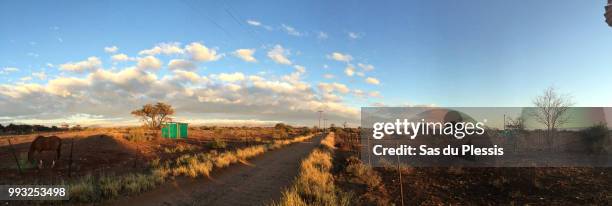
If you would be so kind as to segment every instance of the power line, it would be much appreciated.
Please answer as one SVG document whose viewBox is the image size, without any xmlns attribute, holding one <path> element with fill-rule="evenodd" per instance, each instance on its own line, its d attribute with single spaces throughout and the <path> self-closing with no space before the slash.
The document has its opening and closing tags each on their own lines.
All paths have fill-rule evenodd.
<svg viewBox="0 0 612 206">
<path fill-rule="evenodd" d="M 236 40 L 231 33 L 215 21 L 209 16 L 205 14 L 208 12 L 205 12 L 196 10 L 196 7 L 192 5 L 186 0 L 181 0 L 182 3 L 186 4 L 187 7 L 193 10 L 196 14 L 204 17 L 211 23 L 221 30 L 228 36 L 233 40 Z M 204 13 L 205 15 L 200 15 L 200 13 Z"/>
<path fill-rule="evenodd" d="M 257 41 L 262 45 L 266 45 L 263 42 L 249 26 L 244 25 L 244 24 L 241 20 L 243 19 L 238 17 L 232 12 L 231 11 L 231 6 L 229 6 L 224 0 L 224 10 L 239 26 L 244 28 L 248 31 L 249 35 Z"/>
</svg>

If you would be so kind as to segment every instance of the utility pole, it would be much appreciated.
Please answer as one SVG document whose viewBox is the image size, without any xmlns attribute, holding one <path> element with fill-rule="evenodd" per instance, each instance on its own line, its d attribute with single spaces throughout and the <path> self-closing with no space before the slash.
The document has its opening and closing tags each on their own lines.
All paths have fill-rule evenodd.
<svg viewBox="0 0 612 206">
<path fill-rule="evenodd" d="M 328 119 L 326 118 L 322 119 L 324 120 L 324 131 L 325 133 L 327 128 L 326 123 Z"/>
<path fill-rule="evenodd" d="M 322 129 L 321 128 L 321 120 L 323 111 L 321 110 L 319 110 L 318 113 L 319 113 L 319 117 L 318 130 Z"/>
</svg>

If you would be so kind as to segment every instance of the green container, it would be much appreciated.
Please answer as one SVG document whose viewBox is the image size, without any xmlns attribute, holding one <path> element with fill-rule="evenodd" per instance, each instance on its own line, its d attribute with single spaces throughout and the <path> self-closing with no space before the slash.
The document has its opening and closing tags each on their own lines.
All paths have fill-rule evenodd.
<svg viewBox="0 0 612 206">
<path fill-rule="evenodd" d="M 187 134 L 188 128 L 188 123 L 171 122 L 163 124 L 162 129 L 162 138 L 179 139 L 179 138 L 186 139 L 188 136 L 188 132 Z"/>
</svg>

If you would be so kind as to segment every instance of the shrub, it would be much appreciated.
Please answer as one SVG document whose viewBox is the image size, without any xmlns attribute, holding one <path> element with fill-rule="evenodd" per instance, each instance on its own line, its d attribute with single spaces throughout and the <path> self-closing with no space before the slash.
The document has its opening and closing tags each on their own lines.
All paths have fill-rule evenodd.
<svg viewBox="0 0 612 206">
<path fill-rule="evenodd" d="M 127 135 L 126 138 L 128 140 L 133 142 L 137 142 L 147 140 L 146 135 L 146 131 L 144 128 L 140 127 L 138 128 L 134 128 L 129 130 Z"/>
<path fill-rule="evenodd" d="M 215 167 L 219 168 L 223 168 L 229 165 L 238 161 L 238 159 L 234 153 L 235 152 L 227 152 L 213 158 L 213 160 Z"/>
<path fill-rule="evenodd" d="M 582 140 L 586 147 L 587 148 L 587 152 L 592 153 L 598 154 L 604 152 L 605 150 L 606 141 L 608 141 L 609 135 L 609 130 L 605 124 L 598 124 L 581 131 Z"/>
<path fill-rule="evenodd" d="M 163 150 L 164 152 L 169 154 L 178 153 L 186 152 L 190 151 L 195 150 L 195 147 L 191 145 L 180 145 L 179 143 L 179 145 L 172 147 L 165 147 Z"/>
<path fill-rule="evenodd" d="M 213 163 L 212 163 L 207 155 L 183 155 L 175 160 L 175 165 L 172 171 L 172 175 L 176 176 L 183 175 L 195 178 L 201 175 L 208 176 L 213 167 Z"/>
<path fill-rule="evenodd" d="M 286 130 L 276 130 L 275 132 L 274 130 L 273 137 L 275 139 L 281 139 L 288 138 L 288 134 Z"/>
<path fill-rule="evenodd" d="M 266 152 L 266 147 L 262 145 L 258 145 L 260 146 L 254 146 L 242 149 L 237 150 L 236 153 L 236 157 L 241 160 L 245 160 L 252 157 L 256 156 L 265 152 Z"/>
<path fill-rule="evenodd" d="M 227 143 L 221 139 L 219 138 L 215 138 L 213 142 L 210 143 L 210 147 L 214 149 L 225 149 L 227 147 Z"/>
<path fill-rule="evenodd" d="M 330 133 L 321 141 L 321 145 L 325 148 L 329 150 L 335 149 L 335 135 L 334 133 Z"/>
<path fill-rule="evenodd" d="M 137 194 L 141 192 L 146 191 L 153 188 L 155 186 L 155 182 L 154 179 L 147 175 L 143 174 L 130 174 L 126 176 L 125 175 L 122 181 L 123 186 L 123 190 L 128 194 Z"/>
<path fill-rule="evenodd" d="M 118 196 L 121 189 L 121 179 L 113 175 L 109 175 L 107 176 L 102 176 L 99 181 L 101 194 L 102 196 L 108 199 L 112 199 Z"/>
<path fill-rule="evenodd" d="M 72 201 L 73 200 L 79 202 L 92 202 L 96 200 L 97 196 L 95 190 L 95 185 L 94 178 L 90 175 L 89 174 L 73 183 L 70 184 L 69 189 L 70 195 L 69 195 Z"/>
<path fill-rule="evenodd" d="M 276 206 L 309 206 L 302 199 L 298 193 L 297 190 L 294 185 L 293 189 L 283 191 L 281 199 L 279 203 L 274 203 L 271 205 Z"/>
<path fill-rule="evenodd" d="M 348 164 L 346 168 L 347 173 L 352 175 L 351 181 L 360 184 L 364 184 L 368 186 L 368 188 L 374 188 L 380 185 L 382 181 L 379 175 L 370 167 L 364 164 L 356 157 L 353 156 L 348 159 L 347 158 Z"/>
</svg>

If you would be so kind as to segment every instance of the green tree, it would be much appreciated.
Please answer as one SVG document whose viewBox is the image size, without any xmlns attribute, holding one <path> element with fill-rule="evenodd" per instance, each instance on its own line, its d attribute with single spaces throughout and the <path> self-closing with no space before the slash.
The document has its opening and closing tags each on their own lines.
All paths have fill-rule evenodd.
<svg viewBox="0 0 612 206">
<path fill-rule="evenodd" d="M 159 102 L 154 105 L 152 104 L 146 104 L 140 109 L 132 111 L 131 114 L 135 116 L 140 118 L 144 125 L 145 126 L 151 129 L 159 129 L 163 123 L 168 122 L 172 120 L 171 115 L 173 115 L 175 112 L 171 105 Z"/>
</svg>

